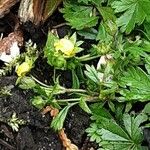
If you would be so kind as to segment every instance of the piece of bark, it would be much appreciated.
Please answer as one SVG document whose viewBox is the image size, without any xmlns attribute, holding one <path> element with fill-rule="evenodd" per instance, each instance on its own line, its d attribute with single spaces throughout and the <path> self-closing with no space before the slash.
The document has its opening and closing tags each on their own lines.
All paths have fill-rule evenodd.
<svg viewBox="0 0 150 150">
<path fill-rule="evenodd" d="M 35 25 L 39 24 L 42 19 L 42 13 L 45 1 L 46 0 L 21 0 L 20 6 L 19 8 L 18 15 L 20 19 L 21 22 L 25 22 L 30 21 L 34 23 Z"/>
<path fill-rule="evenodd" d="M 0 18 L 5 17 L 3 16 L 9 12 L 11 7 L 15 5 L 16 3 L 20 1 L 21 0 L 0 0 Z"/>
<path fill-rule="evenodd" d="M 62 1 L 63 0 L 21 0 L 20 6 L 19 8 L 18 15 L 20 19 L 20 21 L 24 23 L 28 21 L 32 21 L 31 22 L 36 25 L 40 25 L 40 23 L 44 23 L 48 17 L 52 15 L 52 14 L 56 9 L 58 6 Z"/>
</svg>

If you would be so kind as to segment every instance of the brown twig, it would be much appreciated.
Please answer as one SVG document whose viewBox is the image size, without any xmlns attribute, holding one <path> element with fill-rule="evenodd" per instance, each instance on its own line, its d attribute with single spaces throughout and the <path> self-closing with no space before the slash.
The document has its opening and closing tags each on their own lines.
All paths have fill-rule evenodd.
<svg viewBox="0 0 150 150">
<path fill-rule="evenodd" d="M 62 23 L 52 27 L 54 29 L 60 28 L 61 27 L 67 25 L 66 21 L 65 23 Z"/>
</svg>

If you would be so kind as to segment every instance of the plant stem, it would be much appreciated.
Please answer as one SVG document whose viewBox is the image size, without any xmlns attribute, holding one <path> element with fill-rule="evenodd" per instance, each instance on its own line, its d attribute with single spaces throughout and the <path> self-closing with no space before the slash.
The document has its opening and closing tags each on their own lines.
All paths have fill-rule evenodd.
<svg viewBox="0 0 150 150">
<path fill-rule="evenodd" d="M 99 55 L 93 56 L 89 56 L 91 55 L 89 54 L 79 57 L 77 57 L 78 60 L 82 62 L 83 61 L 87 61 L 98 58 L 101 56 Z"/>
<path fill-rule="evenodd" d="M 65 89 L 63 90 L 67 93 L 74 92 L 86 93 L 88 91 L 81 89 Z"/>
<path fill-rule="evenodd" d="M 82 99 L 80 98 L 74 98 L 70 99 L 61 99 L 55 100 L 58 102 L 71 102 L 80 101 Z M 97 97 L 90 97 L 86 99 L 85 100 L 85 101 L 90 102 L 97 102 L 99 98 Z"/>
<path fill-rule="evenodd" d="M 45 84 L 40 81 L 33 76 L 31 74 L 31 78 L 36 82 L 41 85 L 45 87 L 50 88 L 51 86 Z"/>
<path fill-rule="evenodd" d="M 67 89 L 63 87 L 62 88 L 63 92 L 64 91 L 63 93 L 67 93 L 74 92 L 86 93 L 88 91 L 81 89 Z M 37 82 L 39 84 L 47 88 L 51 88 L 51 86 L 45 84 L 40 81 L 33 76 L 31 74 L 31 78 Z M 61 90 L 61 94 L 62 92 Z"/>
</svg>

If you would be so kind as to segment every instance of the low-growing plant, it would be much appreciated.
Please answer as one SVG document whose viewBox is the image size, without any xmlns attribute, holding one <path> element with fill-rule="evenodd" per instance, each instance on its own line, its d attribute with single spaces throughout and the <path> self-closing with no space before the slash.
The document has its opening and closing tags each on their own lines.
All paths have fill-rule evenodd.
<svg viewBox="0 0 150 150">
<path fill-rule="evenodd" d="M 51 125 L 52 128 L 57 131 L 62 129 L 68 110 L 75 105 L 79 105 L 83 110 L 91 115 L 91 125 L 86 131 L 90 137 L 91 141 L 98 143 L 100 149 L 109 150 L 118 150 L 122 149 L 127 150 L 137 150 L 148 149 L 147 145 L 143 145 L 143 134 L 142 130 L 146 127 L 150 128 L 150 54 L 150 15 L 149 10 L 150 4 L 150 0 L 79 0 L 75 1 L 71 0 L 66 0 L 60 12 L 62 13 L 67 24 L 73 28 L 73 32 L 70 33 L 63 38 L 59 38 L 59 36 L 49 31 L 49 32 L 46 44 L 44 48 L 44 58 L 51 67 L 53 74 L 53 82 L 49 85 L 45 84 L 38 80 L 30 73 L 26 74 L 34 65 L 35 60 L 37 57 L 32 62 L 23 73 L 20 73 L 19 68 L 16 72 L 21 77 L 17 82 L 19 87 L 25 90 L 31 89 L 35 94 L 31 101 L 32 104 L 39 109 L 43 109 L 46 105 L 50 105 L 60 110 L 59 114 L 52 120 Z M 55 76 L 58 70 L 62 72 L 66 70 L 71 72 L 72 82 L 72 87 L 67 88 L 59 82 L 60 76 Z M 91 48 L 86 49 L 83 45 L 87 40 L 92 41 Z M 144 106 L 137 111 L 134 110 L 133 105 L 137 105 L 138 102 Z M 33 60 L 31 56 L 29 60 Z M 29 59 L 25 59 L 25 63 Z"/>
</svg>

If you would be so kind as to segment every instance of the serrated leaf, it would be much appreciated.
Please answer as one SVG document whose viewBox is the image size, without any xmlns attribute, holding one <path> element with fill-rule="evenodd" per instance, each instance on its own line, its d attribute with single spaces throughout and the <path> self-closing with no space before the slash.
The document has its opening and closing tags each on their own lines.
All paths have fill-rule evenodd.
<svg viewBox="0 0 150 150">
<path fill-rule="evenodd" d="M 91 136 L 92 140 L 94 140 L 104 149 L 113 150 L 121 150 L 119 149 L 127 150 L 131 150 L 129 149 L 136 150 L 140 150 L 142 149 L 141 145 L 143 138 L 143 136 L 142 131 L 140 125 L 148 119 L 146 115 L 144 114 L 140 114 L 135 117 L 128 114 L 124 114 L 123 120 L 123 124 L 121 121 L 120 124 L 116 123 L 117 122 L 113 119 L 108 119 L 106 118 L 101 120 L 100 122 L 94 123 L 90 126 L 90 128 L 85 131 L 87 131 L 89 136 Z M 99 140 L 100 138 L 100 142 Z"/>
<path fill-rule="evenodd" d="M 70 104 L 64 107 L 59 113 L 52 121 L 51 124 L 51 129 L 52 127 L 55 131 L 59 130 L 58 131 L 62 129 L 63 127 L 64 122 L 67 115 L 68 111 L 70 108 L 71 107 L 76 104 L 78 103 L 73 103 L 71 104 Z"/>
<path fill-rule="evenodd" d="M 69 22 L 68 23 L 71 27 L 76 29 L 79 30 L 86 28 L 88 28 L 92 27 L 96 25 L 98 21 L 98 17 L 97 17 L 92 14 L 92 9 L 94 8 L 87 6 L 89 7 L 85 6 L 82 6 L 74 3 L 74 5 L 72 2 L 72 4 L 68 2 L 67 4 L 67 2 L 63 5 L 65 6 L 61 11 L 64 15 L 65 20 Z"/>
<path fill-rule="evenodd" d="M 147 103 L 142 111 L 144 113 L 150 114 L 150 102 L 148 103 Z"/>
<path fill-rule="evenodd" d="M 90 114 L 92 113 L 86 102 L 85 98 L 81 97 L 80 101 L 79 102 L 79 106 L 86 112 Z"/>
<path fill-rule="evenodd" d="M 88 28 L 90 29 L 86 29 L 78 31 L 78 33 L 79 35 L 85 37 L 83 38 L 88 39 L 95 40 L 97 35 L 97 30 L 93 28 Z"/>
<path fill-rule="evenodd" d="M 141 143 L 143 139 L 142 134 L 142 130 L 139 128 L 140 124 L 144 122 L 148 119 L 146 115 L 144 114 L 140 114 L 135 117 L 130 116 L 129 114 L 124 114 L 123 119 L 125 127 L 132 140 L 136 143 Z"/>
<path fill-rule="evenodd" d="M 31 89 L 35 87 L 36 85 L 35 81 L 30 77 L 28 77 L 24 76 L 26 77 L 22 77 L 19 82 L 19 87 L 22 89 Z"/>
<path fill-rule="evenodd" d="M 90 108 L 90 110 L 91 110 L 93 115 L 92 116 L 93 119 L 96 120 L 101 120 L 101 118 L 105 118 L 110 119 L 112 118 L 112 116 L 109 112 L 109 111 L 104 108 L 102 104 L 98 103 L 93 104 Z"/>
<path fill-rule="evenodd" d="M 122 77 L 120 81 L 120 85 L 125 88 L 125 87 L 129 87 L 129 90 L 125 89 L 121 90 L 120 93 L 121 94 L 127 98 L 127 99 L 134 100 L 146 101 L 147 100 L 150 98 L 150 76 L 145 73 L 141 68 L 137 67 L 138 68 L 131 67 L 126 71 L 128 72 L 125 72 L 123 77 Z"/>
<path fill-rule="evenodd" d="M 85 75 L 90 79 L 97 84 L 99 84 L 100 80 L 99 79 L 98 73 L 94 66 L 90 66 L 86 64 L 85 66 L 87 71 L 85 71 Z"/>
<path fill-rule="evenodd" d="M 116 15 L 115 17 L 114 12 L 112 8 L 110 7 L 104 7 L 101 6 L 97 7 L 97 8 L 102 16 L 104 21 L 104 22 L 110 20 L 115 21 L 116 19 Z"/>
<path fill-rule="evenodd" d="M 148 9 L 150 8 L 149 5 L 150 7 L 150 1 L 148 0 L 122 0 L 120 1 L 115 1 L 112 3 L 112 7 L 114 8 L 116 13 L 120 13 L 124 12 L 123 13 L 117 20 L 117 23 L 120 28 L 121 26 L 121 31 L 123 32 L 130 33 L 134 28 L 136 24 L 141 25 L 146 18 L 150 18 L 149 17 L 150 14 Z"/>
</svg>

